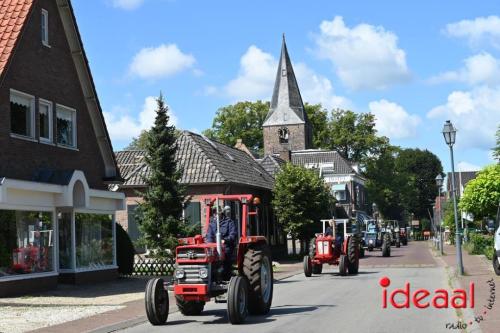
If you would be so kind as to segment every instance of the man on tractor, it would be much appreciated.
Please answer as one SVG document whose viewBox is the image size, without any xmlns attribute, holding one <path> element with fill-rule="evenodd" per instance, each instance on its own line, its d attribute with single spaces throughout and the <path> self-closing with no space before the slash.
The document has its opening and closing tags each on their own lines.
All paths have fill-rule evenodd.
<svg viewBox="0 0 500 333">
<path fill-rule="evenodd" d="M 235 242 L 237 234 L 235 223 L 231 218 L 231 210 L 229 206 L 225 206 L 221 214 L 219 222 L 219 230 L 221 237 L 221 241 L 225 246 L 225 255 L 223 275 L 228 281 L 231 275 L 232 260 Z M 213 212 L 208 228 L 207 233 L 205 238 L 207 243 L 216 243 L 217 225 L 217 207 L 214 207 L 212 211 Z"/>
</svg>

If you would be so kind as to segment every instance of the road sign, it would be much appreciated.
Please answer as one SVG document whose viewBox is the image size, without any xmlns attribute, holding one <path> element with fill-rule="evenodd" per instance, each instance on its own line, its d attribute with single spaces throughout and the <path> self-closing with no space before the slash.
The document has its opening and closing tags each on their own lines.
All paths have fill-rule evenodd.
<svg viewBox="0 0 500 333">
<path fill-rule="evenodd" d="M 419 226 L 420 223 L 419 220 L 412 220 L 411 225 L 414 226 Z"/>
</svg>

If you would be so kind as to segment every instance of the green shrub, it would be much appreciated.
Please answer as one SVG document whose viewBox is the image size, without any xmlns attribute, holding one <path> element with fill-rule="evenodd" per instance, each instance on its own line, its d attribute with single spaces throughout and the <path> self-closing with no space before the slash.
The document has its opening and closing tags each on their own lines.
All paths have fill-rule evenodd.
<svg viewBox="0 0 500 333">
<path fill-rule="evenodd" d="M 492 259 L 494 241 L 493 236 L 474 233 L 471 233 L 469 237 L 469 241 L 466 247 L 470 254 L 481 255 L 479 254 L 484 254 L 488 259 Z"/>
<path fill-rule="evenodd" d="M 116 225 L 116 242 L 117 250 L 116 248 L 118 270 L 120 274 L 125 275 L 131 275 L 133 271 L 134 260 L 135 252 L 134 246 L 128 234 L 118 222 Z"/>
</svg>

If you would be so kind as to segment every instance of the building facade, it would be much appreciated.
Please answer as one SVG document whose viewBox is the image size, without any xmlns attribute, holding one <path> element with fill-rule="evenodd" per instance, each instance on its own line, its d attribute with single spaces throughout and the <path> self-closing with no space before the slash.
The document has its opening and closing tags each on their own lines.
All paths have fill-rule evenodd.
<svg viewBox="0 0 500 333">
<path fill-rule="evenodd" d="M 120 176 L 70 1 L 66 0 L 5 0 L 0 6 L 0 296 L 55 287 L 59 281 L 75 283 L 117 277 L 114 213 L 123 206 L 123 194 L 107 191 L 108 185 L 120 181 Z"/>
</svg>

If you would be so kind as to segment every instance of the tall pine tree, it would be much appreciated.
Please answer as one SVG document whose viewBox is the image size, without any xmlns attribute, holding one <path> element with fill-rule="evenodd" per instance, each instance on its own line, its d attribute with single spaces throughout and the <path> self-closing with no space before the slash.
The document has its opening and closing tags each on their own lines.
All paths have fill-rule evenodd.
<svg viewBox="0 0 500 333">
<path fill-rule="evenodd" d="M 140 230 L 142 234 L 141 243 L 151 249 L 156 257 L 164 258 L 171 256 L 178 243 L 176 237 L 184 232 L 184 224 L 182 220 L 182 206 L 185 200 L 185 188 L 180 183 L 182 172 L 178 169 L 175 157 L 177 149 L 176 140 L 176 131 L 174 126 L 169 125 L 168 108 L 161 93 L 157 101 L 157 106 L 155 123 L 149 132 L 145 145 L 145 161 L 150 171 L 145 180 L 147 188 L 144 194 L 144 202 L 139 206 L 138 219 Z"/>
</svg>

